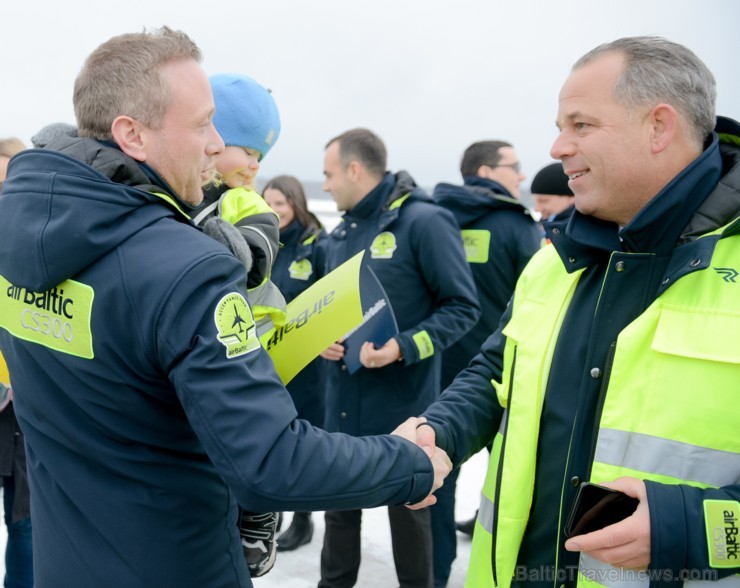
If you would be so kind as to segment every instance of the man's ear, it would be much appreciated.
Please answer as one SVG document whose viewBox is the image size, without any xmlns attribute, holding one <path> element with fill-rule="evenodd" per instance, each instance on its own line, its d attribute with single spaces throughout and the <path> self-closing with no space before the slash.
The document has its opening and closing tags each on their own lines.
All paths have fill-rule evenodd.
<svg viewBox="0 0 740 588">
<path fill-rule="evenodd" d="M 144 137 L 142 136 L 143 126 L 140 122 L 128 116 L 122 115 L 114 120 L 111 127 L 111 132 L 113 139 L 123 152 L 137 161 L 143 162 L 146 161 L 146 153 Z"/>
<path fill-rule="evenodd" d="M 348 174 L 351 179 L 356 182 L 360 180 L 362 173 L 364 170 L 363 166 L 356 160 L 351 160 L 347 167 Z"/>
<path fill-rule="evenodd" d="M 486 179 L 492 179 L 489 177 L 492 171 L 490 166 L 486 165 L 482 165 L 477 169 L 476 176 L 479 177 Z"/>
<path fill-rule="evenodd" d="M 649 114 L 649 122 L 651 126 L 651 149 L 654 154 L 663 152 L 673 141 L 676 135 L 678 122 L 678 114 L 674 107 L 664 103 L 661 103 L 654 107 Z"/>
</svg>

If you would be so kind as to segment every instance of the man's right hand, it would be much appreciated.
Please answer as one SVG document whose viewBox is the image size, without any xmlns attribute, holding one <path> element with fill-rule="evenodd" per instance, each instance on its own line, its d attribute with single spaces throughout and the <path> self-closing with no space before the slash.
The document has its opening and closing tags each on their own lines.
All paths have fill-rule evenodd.
<svg viewBox="0 0 740 588">
<path fill-rule="evenodd" d="M 408 509 L 415 510 L 427 507 L 435 504 L 437 500 L 433 493 L 443 485 L 444 479 L 448 476 L 452 469 L 452 463 L 444 450 L 438 447 L 433 447 L 433 452 L 430 458 L 432 462 L 434 471 L 434 480 L 431 493 L 421 502 L 411 505 L 407 505 Z"/>
<path fill-rule="evenodd" d="M 432 462 L 434 473 L 434 479 L 432 489 L 429 495 L 422 501 L 413 505 L 406 506 L 414 511 L 435 504 L 437 500 L 433 493 L 443 485 L 444 480 L 452 470 L 452 463 L 444 450 L 435 446 L 435 436 L 434 431 L 430 426 L 422 424 L 426 419 L 411 417 L 392 432 L 415 443 L 424 450 Z"/>
<path fill-rule="evenodd" d="M 340 361 L 344 356 L 345 351 L 343 344 L 344 339 L 341 339 L 337 342 L 332 344 L 322 352 L 321 351 L 320 356 L 328 360 L 335 361 Z"/>
</svg>

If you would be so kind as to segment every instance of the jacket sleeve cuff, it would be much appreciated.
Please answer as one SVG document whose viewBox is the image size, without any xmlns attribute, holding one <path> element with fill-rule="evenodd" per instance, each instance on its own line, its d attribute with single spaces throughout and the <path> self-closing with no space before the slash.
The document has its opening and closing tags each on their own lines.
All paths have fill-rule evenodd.
<svg viewBox="0 0 740 588">
<path fill-rule="evenodd" d="M 703 504 L 707 500 L 735 500 L 737 486 L 704 489 L 684 484 L 668 485 L 645 480 L 649 507 L 651 531 L 651 561 L 649 567 L 651 579 L 651 588 L 664 588 L 680 586 L 684 580 L 715 580 L 738 573 L 740 567 L 711 567 L 708 550 L 713 546 L 708 540 L 707 523 Z"/>
<path fill-rule="evenodd" d="M 395 337 L 399 345 L 404 363 L 409 364 L 415 363 L 433 356 L 435 352 L 434 342 L 426 330 L 422 330 L 411 333 L 407 332 L 400 333 Z"/>
<path fill-rule="evenodd" d="M 401 352 L 402 362 L 409 365 L 418 362 L 418 357 L 415 349 L 408 334 L 404 332 L 396 335 L 395 338 L 399 346 Z"/>
<path fill-rule="evenodd" d="M 651 558 L 649 569 L 653 572 L 651 584 L 651 588 L 674 588 L 682 585 L 681 574 L 688 566 L 688 538 L 686 501 L 682 486 L 661 484 L 645 480 L 650 517 L 650 538 Z"/>
<path fill-rule="evenodd" d="M 435 433 L 435 442 L 436 446 L 444 450 L 453 462 L 454 464 L 456 468 L 458 464 L 454 463 L 454 444 L 446 429 L 440 422 L 426 417 L 427 421 L 425 424 L 431 427 Z M 426 416 L 425 414 L 420 416 Z"/>
</svg>

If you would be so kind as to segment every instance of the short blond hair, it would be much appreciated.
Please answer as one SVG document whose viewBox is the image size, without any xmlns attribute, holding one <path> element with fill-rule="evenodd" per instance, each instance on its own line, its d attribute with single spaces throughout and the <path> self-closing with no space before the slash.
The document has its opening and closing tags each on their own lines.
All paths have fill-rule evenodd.
<svg viewBox="0 0 740 588">
<path fill-rule="evenodd" d="M 9 137 L 11 138 L 0 139 L 0 156 L 11 157 L 21 151 L 27 149 L 23 142 L 19 139 L 14 137 Z"/>
<path fill-rule="evenodd" d="M 158 129 L 173 99 L 171 89 L 161 74 L 163 67 L 169 63 L 187 60 L 201 61 L 201 50 L 185 33 L 173 30 L 165 26 L 150 32 L 132 33 L 113 37 L 98 47 L 87 59 L 75 82 L 73 100 L 79 135 L 100 140 L 112 140 L 111 129 L 113 121 L 121 115 L 129 116 L 150 128 Z"/>
</svg>

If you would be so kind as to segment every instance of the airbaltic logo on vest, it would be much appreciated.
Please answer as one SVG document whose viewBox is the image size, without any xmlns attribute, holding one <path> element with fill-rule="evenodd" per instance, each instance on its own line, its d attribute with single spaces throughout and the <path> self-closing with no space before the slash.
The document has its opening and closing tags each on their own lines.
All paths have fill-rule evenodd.
<svg viewBox="0 0 740 588">
<path fill-rule="evenodd" d="M 740 510 L 740 503 L 732 500 L 704 500 L 704 509 L 709 548 L 709 555 L 710 565 L 715 568 L 733 568 L 740 565 L 740 551 L 738 517 Z"/>
<path fill-rule="evenodd" d="M 50 335 L 56 338 L 71 342 L 73 338 L 73 329 L 70 321 L 74 318 L 73 311 L 73 299 L 64 297 L 64 290 L 55 287 L 45 292 L 39 293 L 33 292 L 21 287 L 10 285 L 7 290 L 7 297 L 22 303 L 32 308 L 24 308 L 21 312 L 21 324 L 23 328 L 38 332 L 45 335 Z"/>
<path fill-rule="evenodd" d="M 740 545 L 738 542 L 738 522 L 737 513 L 726 509 L 723 513 L 723 526 L 714 529 L 715 545 L 717 551 L 716 555 L 721 559 L 734 560 L 737 565 L 740 552 Z"/>
</svg>

